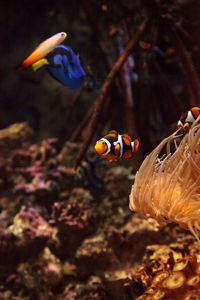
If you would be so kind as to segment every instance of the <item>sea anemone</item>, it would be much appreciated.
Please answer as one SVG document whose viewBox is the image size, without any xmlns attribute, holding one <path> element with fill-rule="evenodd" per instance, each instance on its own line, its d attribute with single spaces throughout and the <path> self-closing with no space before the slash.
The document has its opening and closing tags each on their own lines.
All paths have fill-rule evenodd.
<svg viewBox="0 0 200 300">
<path fill-rule="evenodd" d="M 149 214 L 160 222 L 176 222 L 186 229 L 189 229 L 197 239 L 199 239 L 200 227 L 200 116 L 194 123 L 188 133 L 184 135 L 177 131 L 162 141 L 145 159 L 136 175 L 135 181 L 130 196 L 130 209 L 143 214 Z"/>
</svg>

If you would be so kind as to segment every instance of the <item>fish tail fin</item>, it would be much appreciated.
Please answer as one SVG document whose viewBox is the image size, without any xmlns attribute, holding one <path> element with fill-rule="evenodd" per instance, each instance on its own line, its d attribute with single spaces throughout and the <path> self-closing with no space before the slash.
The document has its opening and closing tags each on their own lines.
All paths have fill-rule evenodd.
<svg viewBox="0 0 200 300">
<path fill-rule="evenodd" d="M 47 65 L 49 65 L 49 63 L 47 59 L 45 58 L 39 60 L 33 64 L 32 65 L 32 69 L 35 71 L 37 71 L 43 67 Z"/>
<path fill-rule="evenodd" d="M 132 143 L 131 141 L 132 151 L 133 152 L 135 152 L 136 153 L 138 149 L 140 141 L 139 143 L 139 139 L 135 139 Z"/>
</svg>

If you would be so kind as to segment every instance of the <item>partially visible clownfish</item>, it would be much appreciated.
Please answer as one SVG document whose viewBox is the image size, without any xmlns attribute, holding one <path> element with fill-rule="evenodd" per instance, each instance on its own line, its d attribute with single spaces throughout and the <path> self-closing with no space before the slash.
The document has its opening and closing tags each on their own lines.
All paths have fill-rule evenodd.
<svg viewBox="0 0 200 300">
<path fill-rule="evenodd" d="M 178 128 L 182 128 L 186 131 L 188 131 L 189 130 L 191 126 L 198 117 L 200 114 L 200 108 L 198 107 L 192 107 L 191 109 L 186 112 L 182 112 L 182 113 L 179 120 L 177 124 Z"/>
<path fill-rule="evenodd" d="M 119 134 L 114 130 L 110 130 L 108 134 L 96 142 L 95 147 L 96 152 L 104 158 L 109 159 L 107 160 L 111 162 L 114 161 L 118 161 L 118 158 L 121 158 L 128 159 L 133 157 L 133 154 L 137 152 L 139 145 L 139 140 L 137 139 L 136 138 L 133 142 L 131 138 L 128 134 L 122 134 L 124 135 Z"/>
<path fill-rule="evenodd" d="M 71 88 L 72 89 L 78 89 L 82 84 L 85 77 L 85 73 L 82 67 L 79 59 L 77 55 L 73 51 L 70 47 L 62 45 L 58 45 L 58 41 L 62 41 L 58 39 L 61 34 L 58 34 L 48 39 L 39 45 L 23 63 L 18 67 L 17 71 L 20 71 L 29 66 L 32 65 L 33 70 L 36 71 L 46 66 L 46 70 L 50 73 L 51 76 L 62 84 Z M 53 38 L 57 35 L 57 39 Z M 36 56 L 34 55 L 35 51 L 37 54 Z M 34 59 L 30 58 L 33 57 Z"/>
</svg>

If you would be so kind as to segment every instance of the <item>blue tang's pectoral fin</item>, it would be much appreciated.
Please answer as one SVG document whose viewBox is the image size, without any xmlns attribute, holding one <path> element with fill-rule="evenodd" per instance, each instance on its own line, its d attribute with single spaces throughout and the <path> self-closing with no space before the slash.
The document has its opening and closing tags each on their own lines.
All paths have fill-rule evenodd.
<svg viewBox="0 0 200 300">
<path fill-rule="evenodd" d="M 76 89 L 80 88 L 83 83 L 85 77 L 85 73 L 83 69 L 77 56 L 74 54 L 72 58 L 72 62 L 71 64 L 65 55 L 63 55 L 62 63 L 63 61 L 64 70 L 67 80 L 67 85 L 72 89 Z"/>
<path fill-rule="evenodd" d="M 85 73 L 80 63 L 80 61 L 78 57 L 73 53 L 72 58 L 72 62 L 70 63 L 66 55 L 63 55 L 62 61 L 65 69 L 68 73 L 70 78 L 82 78 L 82 80 L 85 76 Z"/>
<path fill-rule="evenodd" d="M 59 59 L 60 65 L 60 67 L 64 69 L 64 65 L 63 64 L 62 59 Z"/>
<path fill-rule="evenodd" d="M 42 58 L 44 59 L 41 59 L 36 62 L 32 65 L 33 70 L 36 71 L 37 71 L 43 67 L 49 65 L 49 63 L 47 59 L 46 58 Z"/>
</svg>

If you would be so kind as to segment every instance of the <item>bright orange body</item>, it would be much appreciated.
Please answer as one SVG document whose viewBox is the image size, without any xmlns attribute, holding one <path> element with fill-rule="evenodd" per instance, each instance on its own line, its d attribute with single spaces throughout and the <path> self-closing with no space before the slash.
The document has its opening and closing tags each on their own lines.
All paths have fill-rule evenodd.
<svg viewBox="0 0 200 300">
<path fill-rule="evenodd" d="M 56 34 L 42 42 L 21 64 L 19 67 L 17 67 L 16 71 L 19 72 L 30 66 L 36 62 L 43 58 L 49 53 L 54 50 L 56 46 L 62 43 L 67 36 L 68 35 L 64 32 L 59 32 L 61 33 Z"/>
<path fill-rule="evenodd" d="M 132 141 L 130 136 L 126 134 L 121 135 L 119 134 L 114 130 L 112 130 L 103 138 L 96 142 L 95 147 L 96 152 L 100 155 L 105 158 L 110 162 L 114 161 L 118 161 L 119 156 L 120 157 L 126 159 L 132 158 L 133 154 L 138 151 L 137 150 L 139 145 L 139 140 L 137 139 L 133 141 Z"/>
</svg>

